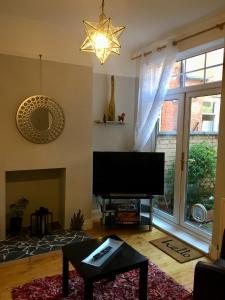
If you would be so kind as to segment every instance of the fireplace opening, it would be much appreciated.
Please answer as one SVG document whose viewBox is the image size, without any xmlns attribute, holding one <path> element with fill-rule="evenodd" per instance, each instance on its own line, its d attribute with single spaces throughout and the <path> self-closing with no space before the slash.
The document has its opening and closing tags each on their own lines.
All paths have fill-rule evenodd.
<svg viewBox="0 0 225 300">
<path fill-rule="evenodd" d="M 6 230 L 7 236 L 10 232 L 10 220 L 12 217 L 12 209 L 9 207 L 19 199 L 24 198 L 28 200 L 28 203 L 25 209 L 22 218 L 22 231 L 24 232 L 31 233 L 31 215 L 38 211 L 42 207 L 46 208 L 52 213 L 51 222 L 51 228 L 64 228 L 64 220 L 65 188 L 65 168 L 58 168 L 56 169 L 21 170 L 11 171 L 7 171 L 5 176 L 6 180 Z"/>
</svg>

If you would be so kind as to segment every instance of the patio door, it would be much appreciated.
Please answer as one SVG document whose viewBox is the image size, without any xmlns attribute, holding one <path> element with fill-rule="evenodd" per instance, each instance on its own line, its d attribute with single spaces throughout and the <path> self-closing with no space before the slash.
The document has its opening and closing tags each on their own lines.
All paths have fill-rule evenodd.
<svg viewBox="0 0 225 300">
<path fill-rule="evenodd" d="M 220 90 L 216 89 L 212 89 L 191 93 L 186 93 L 168 97 L 164 102 L 161 111 L 158 124 L 158 131 L 156 141 L 156 152 L 165 152 L 165 193 L 164 197 L 155 197 L 154 204 L 154 211 L 160 217 L 175 223 L 207 238 L 210 238 L 211 234 L 213 218 L 212 215 L 214 200 L 215 176 L 216 171 L 217 149 L 217 142 L 219 123 L 220 100 L 221 102 Z"/>
<path fill-rule="evenodd" d="M 156 214 L 164 219 L 177 223 L 179 223 L 179 202 L 181 191 L 181 183 L 180 185 L 181 172 L 180 163 L 182 150 L 183 136 L 184 94 L 178 94 L 167 97 L 162 106 L 157 126 L 156 143 L 156 152 L 165 152 L 165 166 L 164 183 L 165 191 L 164 196 L 155 196 L 153 204 L 154 210 Z"/>
<path fill-rule="evenodd" d="M 213 216 L 216 168 L 217 158 L 217 148 L 219 125 L 219 121 L 221 97 L 220 90 L 217 89 L 200 92 L 190 93 L 186 95 L 185 108 L 184 128 L 183 139 L 181 169 L 182 167 L 181 186 L 180 211 L 180 224 L 190 230 L 210 238 L 212 232 Z"/>
</svg>

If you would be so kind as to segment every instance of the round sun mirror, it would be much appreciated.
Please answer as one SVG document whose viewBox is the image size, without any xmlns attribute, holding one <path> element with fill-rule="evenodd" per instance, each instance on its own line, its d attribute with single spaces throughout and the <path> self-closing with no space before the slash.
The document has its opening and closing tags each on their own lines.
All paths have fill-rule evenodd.
<svg viewBox="0 0 225 300">
<path fill-rule="evenodd" d="M 51 128 L 52 122 L 52 115 L 50 111 L 48 109 L 44 108 L 39 108 L 35 110 L 34 110 L 31 115 L 31 122 L 32 124 L 36 129 L 41 131 L 46 130 Z"/>
<path fill-rule="evenodd" d="M 64 126 L 65 121 L 63 112 L 61 107 L 54 101 L 46 96 L 42 95 L 36 95 L 28 98 L 23 101 L 20 105 L 17 111 L 16 118 L 17 127 L 24 138 L 34 143 L 48 143 L 54 140 L 63 132 Z"/>
</svg>

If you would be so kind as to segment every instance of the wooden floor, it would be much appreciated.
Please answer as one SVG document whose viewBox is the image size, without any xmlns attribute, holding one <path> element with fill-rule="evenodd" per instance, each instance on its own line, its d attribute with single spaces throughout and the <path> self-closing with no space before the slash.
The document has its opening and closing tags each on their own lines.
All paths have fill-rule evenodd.
<svg viewBox="0 0 225 300">
<path fill-rule="evenodd" d="M 87 232 L 91 235 L 97 237 L 101 237 L 107 234 L 115 233 L 123 239 L 129 244 L 144 255 L 148 257 L 151 261 L 158 265 L 160 269 L 167 273 L 179 283 L 185 286 L 187 290 L 191 291 L 193 286 L 193 280 L 194 268 L 198 260 L 209 261 L 206 257 L 195 260 L 182 264 L 177 262 L 154 246 L 148 242 L 150 241 L 165 236 L 165 233 L 155 228 L 150 233 L 147 228 L 132 229 L 130 228 L 106 229 L 98 224 L 95 224 L 94 228 Z M 54 251 L 56 252 L 38 255 L 32 257 L 4 263 L 0 263 L 0 300 L 4 300 L 11 299 L 11 289 L 19 285 L 29 282 L 34 279 L 61 273 L 62 267 L 62 258 L 61 251 Z"/>
</svg>

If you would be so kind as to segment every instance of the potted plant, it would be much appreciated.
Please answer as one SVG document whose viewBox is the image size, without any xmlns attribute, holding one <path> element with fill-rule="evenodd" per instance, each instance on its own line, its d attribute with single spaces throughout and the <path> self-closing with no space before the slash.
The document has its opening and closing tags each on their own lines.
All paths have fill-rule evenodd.
<svg viewBox="0 0 225 300">
<path fill-rule="evenodd" d="M 22 221 L 24 213 L 25 210 L 29 202 L 30 201 L 24 198 L 20 198 L 14 203 L 13 203 L 9 206 L 10 210 L 10 233 L 12 234 L 16 234 L 20 233 L 22 225 Z"/>
<path fill-rule="evenodd" d="M 70 229 L 73 230 L 80 230 L 78 231 L 82 230 L 82 228 L 84 221 L 84 217 L 82 213 L 81 215 L 81 210 L 79 210 L 77 214 L 75 212 L 74 214 L 72 218 L 71 217 Z"/>
</svg>

